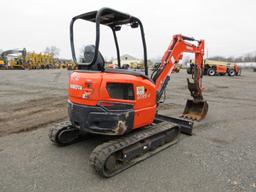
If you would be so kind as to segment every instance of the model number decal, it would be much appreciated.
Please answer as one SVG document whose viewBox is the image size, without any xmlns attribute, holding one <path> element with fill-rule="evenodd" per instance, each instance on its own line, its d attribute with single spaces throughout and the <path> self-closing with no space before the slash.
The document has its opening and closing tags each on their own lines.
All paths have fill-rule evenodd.
<svg viewBox="0 0 256 192">
<path fill-rule="evenodd" d="M 142 95 L 138 95 L 137 98 L 138 100 L 142 99 L 146 99 L 150 97 L 151 96 L 149 92 L 148 94 L 146 93 Z"/>
</svg>

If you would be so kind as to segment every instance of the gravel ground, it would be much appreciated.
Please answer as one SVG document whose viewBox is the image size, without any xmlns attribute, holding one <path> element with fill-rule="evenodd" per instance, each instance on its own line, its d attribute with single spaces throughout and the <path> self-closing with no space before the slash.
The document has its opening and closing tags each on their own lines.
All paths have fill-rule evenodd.
<svg viewBox="0 0 256 192">
<path fill-rule="evenodd" d="M 65 147 L 58 147 L 50 143 L 47 135 L 50 124 L 46 125 L 48 118 L 62 110 L 56 110 L 61 108 L 65 109 L 65 104 L 60 104 L 66 100 L 66 92 L 68 72 L 64 70 L 54 70 L 50 71 L 0 71 L 1 76 L 0 89 L 0 130 L 4 136 L 0 137 L 0 192 L 23 192 L 38 191 L 43 192 L 70 191 L 74 192 L 83 191 L 89 192 L 93 191 L 167 191 L 224 192 L 256 191 L 256 120 L 256 100 L 255 77 L 256 73 L 244 71 L 241 77 L 204 77 L 205 93 L 204 95 L 209 104 L 209 113 L 205 120 L 195 124 L 194 135 L 190 136 L 182 135 L 179 143 L 114 177 L 109 179 L 103 179 L 97 176 L 89 166 L 88 160 L 90 153 L 101 141 L 95 138 Z M 161 113 L 176 116 L 182 112 L 184 104 L 189 95 L 186 89 L 185 71 L 173 75 L 168 90 L 168 98 L 161 108 Z M 30 106 L 31 113 L 27 116 L 33 115 L 35 122 L 40 121 L 45 126 L 32 126 L 31 129 L 41 127 L 33 131 L 8 135 L 2 130 L 7 130 L 9 124 L 8 116 L 18 111 L 14 106 Z M 54 112 L 48 114 L 43 110 L 34 117 L 33 108 L 45 105 L 48 110 L 52 105 L 53 101 L 57 102 L 56 106 L 51 108 Z M 19 121 L 25 118 L 20 113 L 13 127 L 19 128 Z M 65 112 L 59 118 L 52 118 L 52 122 L 66 117 Z M 23 123 L 24 131 L 27 124 Z M 31 118 L 29 123 L 33 123 Z M 8 134 L 13 133 L 9 130 Z"/>
</svg>

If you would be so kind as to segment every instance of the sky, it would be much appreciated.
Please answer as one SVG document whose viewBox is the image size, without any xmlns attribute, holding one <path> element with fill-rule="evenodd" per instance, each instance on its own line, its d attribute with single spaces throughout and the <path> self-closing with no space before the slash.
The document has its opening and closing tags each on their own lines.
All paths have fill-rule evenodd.
<svg viewBox="0 0 256 192">
<path fill-rule="evenodd" d="M 188 36 L 192 36 L 197 39 L 204 39 L 206 44 L 206 51 L 209 57 L 218 55 L 225 56 L 238 56 L 252 52 L 256 52 L 256 0 L 174 0 L 131 0 L 127 1 L 123 0 L 48 0 L 9 0 L 1 2 L 0 21 L 1 19 L 0 40 L 0 49 L 4 50 L 18 48 L 25 48 L 29 51 L 43 52 L 47 46 L 57 46 L 60 50 L 60 57 L 65 58 L 71 58 L 69 38 L 69 26 L 71 18 L 79 14 L 99 9 L 103 7 L 109 7 L 138 17 L 143 22 L 146 37 L 148 56 L 150 58 L 161 57 L 168 46 L 174 34 L 182 34 Z M 142 57 L 142 49 L 139 31 L 132 29 L 128 29 L 118 32 L 118 36 L 120 41 L 121 54 L 130 54 L 138 57 Z M 84 26 L 75 28 L 76 40 L 78 46 L 89 44 L 94 41 L 94 25 L 90 24 L 85 24 Z M 103 29 L 100 48 L 106 58 L 115 57 L 115 52 L 111 33 L 107 30 Z"/>
</svg>

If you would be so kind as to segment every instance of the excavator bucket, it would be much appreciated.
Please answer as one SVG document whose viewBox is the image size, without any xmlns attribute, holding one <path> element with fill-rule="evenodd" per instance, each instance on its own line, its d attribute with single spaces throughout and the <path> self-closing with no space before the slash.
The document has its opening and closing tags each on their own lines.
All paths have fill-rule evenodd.
<svg viewBox="0 0 256 192">
<path fill-rule="evenodd" d="M 207 114 L 208 110 L 208 103 L 205 101 L 196 101 L 196 102 L 193 100 L 187 100 L 186 106 L 183 113 L 181 117 L 197 121 L 200 121 L 204 119 Z"/>
</svg>

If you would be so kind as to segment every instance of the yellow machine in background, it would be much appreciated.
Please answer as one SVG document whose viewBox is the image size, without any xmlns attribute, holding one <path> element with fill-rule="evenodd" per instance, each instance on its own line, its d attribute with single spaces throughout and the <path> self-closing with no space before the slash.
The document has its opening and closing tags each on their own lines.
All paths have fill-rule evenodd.
<svg viewBox="0 0 256 192">
<path fill-rule="evenodd" d="M 60 69 L 75 70 L 76 68 L 76 66 L 74 62 L 70 60 L 66 59 L 55 59 L 55 64 L 56 68 Z"/>
<path fill-rule="evenodd" d="M 19 69 L 24 70 L 25 68 L 25 67 L 23 62 L 24 61 L 19 58 L 13 58 L 15 59 L 11 59 L 8 63 L 8 69 Z"/>
<path fill-rule="evenodd" d="M 31 69 L 48 69 L 55 68 L 55 61 L 53 55 L 54 54 L 38 53 L 40 54 L 33 52 L 32 53 L 28 53 L 26 59 L 26 68 Z"/>
<path fill-rule="evenodd" d="M 34 53 L 31 53 L 27 54 L 26 61 L 28 70 L 29 69 L 39 69 L 38 61 L 37 56 L 37 54 L 33 52 Z"/>
<path fill-rule="evenodd" d="M 4 60 L 1 58 L 0 59 L 0 69 L 6 69 L 5 66 Z"/>
<path fill-rule="evenodd" d="M 18 49 L 8 50 L 1 53 L 1 59 L 4 63 L 2 68 L 7 69 L 25 69 L 24 65 L 25 63 L 26 54 L 27 54 L 25 47 L 24 49 L 20 50 Z M 10 58 L 11 56 L 11 60 Z"/>
<path fill-rule="evenodd" d="M 64 59 L 54 58 L 54 54 L 50 53 L 41 53 L 29 52 L 27 53 L 25 48 L 21 50 L 16 49 L 5 51 L 0 54 L 0 69 L 50 69 L 54 69 L 56 68 L 61 69 L 74 70 L 76 69 L 76 65 L 70 60 Z"/>
</svg>

